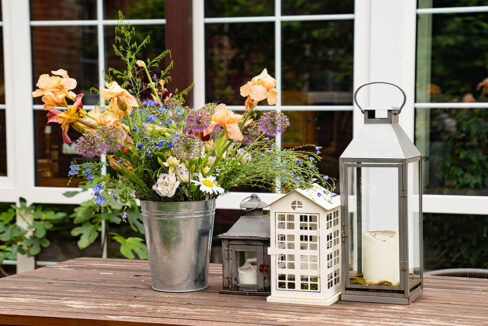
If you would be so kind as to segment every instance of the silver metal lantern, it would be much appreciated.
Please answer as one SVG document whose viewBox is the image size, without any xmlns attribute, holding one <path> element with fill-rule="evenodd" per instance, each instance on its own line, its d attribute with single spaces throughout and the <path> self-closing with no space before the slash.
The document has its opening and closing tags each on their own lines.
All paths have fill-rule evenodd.
<svg viewBox="0 0 488 326">
<path fill-rule="evenodd" d="M 384 82 L 374 82 L 363 85 L 357 89 L 354 95 L 354 101 L 364 115 L 364 125 L 346 149 L 340 158 L 341 211 L 342 227 L 342 263 L 342 300 L 403 304 L 409 304 L 419 297 L 423 290 L 422 217 L 422 155 L 399 125 L 398 117 L 406 101 L 406 95 L 398 86 Z M 378 110 L 361 108 L 357 101 L 357 95 L 360 89 L 370 84 L 384 84 L 391 85 L 399 89 L 403 96 L 403 102 L 400 108 L 387 109 L 382 118 Z"/>
<path fill-rule="evenodd" d="M 255 295 L 270 295 L 270 282 L 269 257 L 267 252 L 270 242 L 270 227 L 269 216 L 264 214 L 263 210 L 267 205 L 255 193 L 242 202 L 240 206 L 246 213 L 225 233 L 217 236 L 222 240 L 223 268 L 223 289 L 220 293 Z"/>
</svg>

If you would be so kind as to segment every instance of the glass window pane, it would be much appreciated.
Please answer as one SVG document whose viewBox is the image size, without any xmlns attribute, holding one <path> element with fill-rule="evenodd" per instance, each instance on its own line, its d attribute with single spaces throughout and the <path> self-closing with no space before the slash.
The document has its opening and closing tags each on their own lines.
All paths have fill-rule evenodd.
<svg viewBox="0 0 488 326">
<path fill-rule="evenodd" d="M 236 261 L 238 265 L 238 284 L 244 286 L 257 286 L 257 251 L 237 251 L 236 254 L 237 254 Z"/>
<path fill-rule="evenodd" d="M 486 226 L 488 225 L 488 215 L 469 215 L 437 214 L 429 213 L 424 215 L 424 225 L 423 229 L 424 241 L 425 270 L 433 270 L 453 268 L 488 268 L 488 250 L 486 250 L 487 236 Z"/>
<path fill-rule="evenodd" d="M 282 134 L 282 147 L 285 148 L 309 144 L 315 144 L 322 147 L 321 154 L 322 159 L 318 164 L 320 172 L 328 175 L 336 180 L 339 179 L 338 161 L 339 157 L 352 139 L 352 111 L 331 111 L 325 112 L 303 111 L 285 111 L 284 113 L 290 118 L 290 125 L 286 131 Z M 337 188 L 340 185 L 336 183 Z M 311 150 L 316 151 L 312 147 Z"/>
<path fill-rule="evenodd" d="M 139 59 L 145 60 L 148 58 L 153 58 L 165 50 L 165 25 L 141 25 L 136 27 L 136 37 L 138 42 L 142 42 L 147 35 L 150 35 L 150 44 L 141 51 L 140 55 L 138 55 Z M 105 49 L 106 65 L 105 69 L 114 68 L 121 71 L 126 69 L 126 66 L 119 57 L 115 55 L 113 48 L 115 33 L 115 26 L 109 26 L 105 28 Z M 174 60 L 178 60 L 178 58 L 174 58 Z"/>
<path fill-rule="evenodd" d="M 6 130 L 6 119 L 5 115 L 6 111 L 5 109 L 0 109 L 0 176 L 6 176 L 7 174 L 7 161 Z"/>
<path fill-rule="evenodd" d="M 416 109 L 416 145 L 424 155 L 423 176 L 424 193 L 437 194 L 482 195 L 488 195 L 488 169 L 486 164 L 488 157 L 488 109 Z"/>
<path fill-rule="evenodd" d="M 73 142 L 71 145 L 64 144 L 62 139 L 60 125 L 53 123 L 47 125 L 46 111 L 41 110 L 34 110 L 34 117 L 35 146 L 36 172 L 36 186 L 62 187 L 66 187 L 69 179 L 68 174 L 72 160 L 77 159 L 81 161 L 81 157 L 77 154 L 75 146 L 75 140 L 81 135 L 72 128 L 70 128 L 68 134 Z M 81 180 L 73 179 L 69 186 L 74 187 L 78 185 Z"/>
<path fill-rule="evenodd" d="M 72 0 L 68 1 L 64 0 L 30 0 L 30 12 L 31 20 L 87 20 L 96 19 L 96 6 L 97 0 Z"/>
<path fill-rule="evenodd" d="M 118 11 L 121 10 L 127 19 L 165 19 L 165 13 L 164 8 L 165 4 L 164 0 L 104 0 L 104 19 L 118 19 Z"/>
<path fill-rule="evenodd" d="M 256 16 L 270 16 L 274 15 L 274 0 L 253 0 L 249 1 L 235 0 L 205 0 L 205 17 L 233 17 Z"/>
<path fill-rule="evenodd" d="M 420 282 L 421 264 L 421 250 L 420 243 L 421 239 L 420 230 L 420 213 L 421 209 L 420 186 L 420 161 L 408 163 L 408 172 L 407 189 L 408 195 L 407 199 L 408 203 L 408 235 L 409 251 L 408 249 L 409 257 L 409 287 L 411 288 Z"/>
<path fill-rule="evenodd" d="M 282 24 L 282 63 L 283 81 L 282 104 L 287 105 L 317 105 L 352 104 L 353 42 L 353 21 L 345 21 L 301 22 L 287 22 Z"/>
<path fill-rule="evenodd" d="M 488 102 L 488 57 L 484 53 L 488 52 L 488 13 L 477 13 L 475 14 L 452 14 L 418 15 L 417 73 L 417 87 L 416 102 Z"/>
<path fill-rule="evenodd" d="M 483 6 L 488 5 L 488 1 L 486 0 L 419 0 L 418 3 L 418 8 L 435 8 L 458 7 L 479 6 Z"/>
<path fill-rule="evenodd" d="M 69 76 L 76 79 L 78 83 L 75 93 L 85 93 L 83 104 L 96 104 L 99 99 L 98 95 L 94 93 L 90 94 L 90 87 L 98 87 L 99 83 L 98 68 L 98 59 L 97 32 L 96 27 L 86 26 L 82 27 L 32 27 L 32 34 L 33 79 L 34 89 L 38 79 L 41 74 L 49 74 L 51 70 L 56 70 L 62 68 L 68 71 Z M 35 98 L 34 104 L 42 104 L 41 98 Z"/>
<path fill-rule="evenodd" d="M 228 105 L 244 105 L 245 98 L 240 96 L 239 87 L 261 72 L 264 68 L 268 68 L 268 73 L 274 76 L 274 23 L 245 23 L 243 24 L 207 24 L 205 36 L 206 40 L 206 53 L 205 57 L 206 63 L 206 102 L 224 102 Z"/>
<path fill-rule="evenodd" d="M 299 0 L 282 0 L 282 15 L 307 15 L 330 14 L 335 14 L 354 13 L 354 0 L 330 1 L 321 1 Z"/>
<path fill-rule="evenodd" d="M 3 28 L 0 27 L 0 104 L 5 104 L 5 89 L 4 70 L 4 62 L 3 41 Z"/>
<path fill-rule="evenodd" d="M 356 252 L 352 257 L 358 258 L 350 267 L 350 280 L 351 284 L 372 285 L 399 286 L 400 281 L 399 236 L 399 197 L 398 168 L 386 167 L 362 167 L 354 168 L 348 167 L 348 174 L 355 177 L 352 183 L 355 187 L 355 199 L 347 206 L 356 207 L 356 219 L 351 226 L 358 232 L 354 232 L 355 236 L 349 238 L 351 248 L 356 248 Z"/>
</svg>

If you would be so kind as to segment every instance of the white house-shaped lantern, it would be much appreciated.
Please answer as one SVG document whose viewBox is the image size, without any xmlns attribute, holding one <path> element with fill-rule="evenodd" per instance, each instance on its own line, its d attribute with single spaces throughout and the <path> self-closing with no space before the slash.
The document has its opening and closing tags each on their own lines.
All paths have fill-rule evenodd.
<svg viewBox="0 0 488 326">
<path fill-rule="evenodd" d="M 267 297 L 267 302 L 279 302 L 324 305 L 330 305 L 338 300 L 341 292 L 341 248 L 340 197 L 329 192 L 319 185 L 315 185 L 311 188 L 306 190 L 298 189 L 290 192 L 270 205 L 270 247 L 268 251 L 271 257 L 271 295 Z"/>
</svg>

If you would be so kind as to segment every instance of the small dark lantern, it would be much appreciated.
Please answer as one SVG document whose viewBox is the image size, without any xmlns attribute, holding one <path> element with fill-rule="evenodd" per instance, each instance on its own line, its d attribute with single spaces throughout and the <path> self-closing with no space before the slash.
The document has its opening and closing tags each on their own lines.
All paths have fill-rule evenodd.
<svg viewBox="0 0 488 326">
<path fill-rule="evenodd" d="M 222 239 L 223 269 L 223 289 L 220 293 L 254 295 L 270 295 L 270 282 L 269 257 L 267 253 L 270 242 L 270 231 L 269 216 L 264 215 L 263 209 L 268 205 L 255 194 L 243 200 L 240 206 L 246 212 L 226 233 L 218 235 L 218 239 Z"/>
</svg>

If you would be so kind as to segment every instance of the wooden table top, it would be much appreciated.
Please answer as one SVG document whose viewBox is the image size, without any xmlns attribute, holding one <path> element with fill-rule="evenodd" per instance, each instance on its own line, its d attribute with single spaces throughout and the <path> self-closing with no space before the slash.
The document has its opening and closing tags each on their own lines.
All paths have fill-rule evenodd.
<svg viewBox="0 0 488 326">
<path fill-rule="evenodd" d="M 92 326 L 105 325 L 275 325 L 390 325 L 398 324 L 417 325 L 488 325 L 488 279 L 477 279 L 446 277 L 425 277 L 424 295 L 411 305 L 372 304 L 353 302 L 339 302 L 329 307 L 268 303 L 261 297 L 218 294 L 221 287 L 221 265 L 211 265 L 208 290 L 189 293 L 162 293 L 151 290 L 148 261 L 84 258 L 80 258 L 30 272 L 15 275 L 0 279 L 0 325 L 47 325 L 51 326 L 88 325 Z"/>
</svg>

